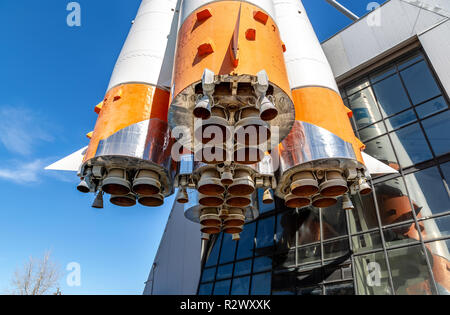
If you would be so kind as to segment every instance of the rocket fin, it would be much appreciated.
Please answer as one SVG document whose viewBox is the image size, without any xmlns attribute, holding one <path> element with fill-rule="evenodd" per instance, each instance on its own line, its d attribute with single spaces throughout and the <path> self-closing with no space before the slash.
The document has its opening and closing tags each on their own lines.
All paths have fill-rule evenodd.
<svg viewBox="0 0 450 315">
<path fill-rule="evenodd" d="M 45 170 L 67 171 L 73 171 L 77 172 L 83 162 L 84 157 L 88 147 L 84 147 L 76 152 L 50 165 L 45 168 Z"/>
<path fill-rule="evenodd" d="M 368 170 L 371 175 L 380 174 L 391 174 L 398 173 L 398 171 L 391 167 L 383 163 L 375 158 L 371 156 L 366 153 L 362 152 L 362 155 L 365 163 Z"/>
</svg>

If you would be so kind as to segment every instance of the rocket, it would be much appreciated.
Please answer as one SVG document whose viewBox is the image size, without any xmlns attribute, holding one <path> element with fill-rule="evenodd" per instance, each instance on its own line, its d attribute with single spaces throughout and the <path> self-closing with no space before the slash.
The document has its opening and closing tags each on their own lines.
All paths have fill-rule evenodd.
<svg viewBox="0 0 450 315">
<path fill-rule="evenodd" d="M 344 105 L 331 69 L 302 4 L 300 0 L 143 0 L 113 72 L 105 97 L 95 108 L 98 118 L 94 131 L 88 134 L 90 145 L 46 168 L 77 171 L 81 181 L 77 189 L 84 193 L 97 193 L 95 207 L 102 207 L 103 195 L 109 195 L 111 204 L 124 207 L 139 204 L 150 207 L 162 206 L 165 198 L 178 189 L 176 201 L 184 204 L 186 218 L 199 223 L 204 239 L 224 231 L 238 240 L 246 222 L 258 216 L 257 190 L 262 190 L 261 203 L 274 203 L 275 195 L 291 208 L 315 207 L 326 208 L 337 203 L 338 198 L 343 198 L 344 210 L 352 209 L 350 195 L 371 193 L 371 188 L 367 181 L 371 173 L 391 173 L 396 171 L 363 152 L 364 146 L 355 136 L 349 119 L 353 112 Z"/>
</svg>

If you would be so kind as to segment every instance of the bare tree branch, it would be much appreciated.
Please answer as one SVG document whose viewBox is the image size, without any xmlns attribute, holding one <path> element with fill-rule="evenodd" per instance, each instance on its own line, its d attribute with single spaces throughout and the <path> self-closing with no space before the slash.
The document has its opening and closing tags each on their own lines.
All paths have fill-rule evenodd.
<svg viewBox="0 0 450 315">
<path fill-rule="evenodd" d="M 30 257 L 28 262 L 24 265 L 23 270 L 17 270 L 15 273 L 11 283 L 12 287 L 12 294 L 19 295 L 41 295 L 52 294 L 52 291 L 58 287 L 59 281 L 62 276 L 59 266 L 52 262 L 51 257 L 51 251 L 46 251 L 42 259 L 37 260 L 32 257 Z"/>
</svg>

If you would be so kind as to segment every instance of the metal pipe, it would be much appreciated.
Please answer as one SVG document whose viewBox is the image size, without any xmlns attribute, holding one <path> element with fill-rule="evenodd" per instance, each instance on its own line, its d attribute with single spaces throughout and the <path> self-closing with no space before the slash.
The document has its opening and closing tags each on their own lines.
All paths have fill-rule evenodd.
<svg viewBox="0 0 450 315">
<path fill-rule="evenodd" d="M 335 0 L 326 0 L 326 2 L 333 6 L 336 9 L 347 17 L 354 21 L 355 21 L 359 20 L 359 17 L 351 11 L 337 1 Z"/>
</svg>

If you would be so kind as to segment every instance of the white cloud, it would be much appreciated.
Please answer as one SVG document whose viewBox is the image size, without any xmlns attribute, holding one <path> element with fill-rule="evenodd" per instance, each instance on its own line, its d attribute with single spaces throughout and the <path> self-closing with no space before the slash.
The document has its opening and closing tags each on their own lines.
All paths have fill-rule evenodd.
<svg viewBox="0 0 450 315">
<path fill-rule="evenodd" d="M 36 160 L 31 162 L 25 163 L 15 163 L 14 167 L 8 168 L 0 168 L 0 179 L 12 181 L 19 184 L 26 184 L 35 183 L 39 182 L 39 175 L 43 170 L 45 163 L 40 160 Z"/>
<path fill-rule="evenodd" d="M 0 123 L 0 141 L 8 151 L 22 155 L 27 155 L 31 154 L 36 143 L 43 141 L 48 142 L 52 141 L 53 137 L 43 129 L 44 121 L 35 113 L 28 109 L 5 106 L 0 107 L 0 117 L 2 117 L 2 121 Z"/>
</svg>

